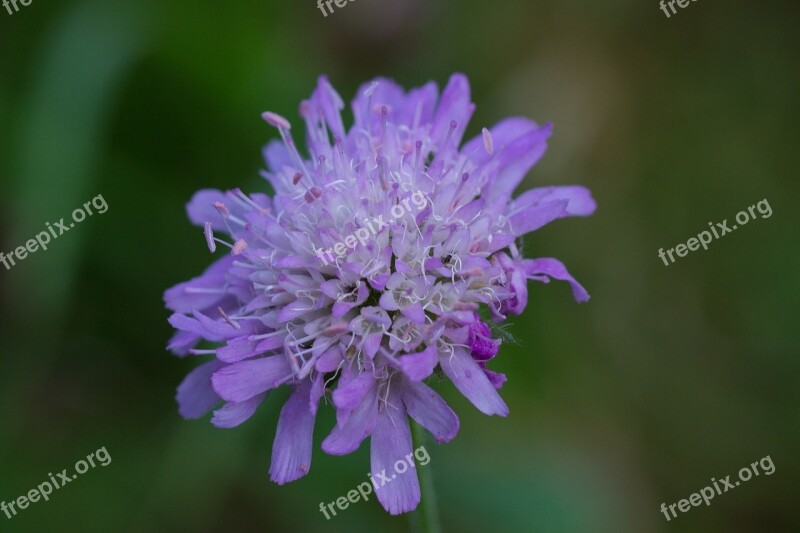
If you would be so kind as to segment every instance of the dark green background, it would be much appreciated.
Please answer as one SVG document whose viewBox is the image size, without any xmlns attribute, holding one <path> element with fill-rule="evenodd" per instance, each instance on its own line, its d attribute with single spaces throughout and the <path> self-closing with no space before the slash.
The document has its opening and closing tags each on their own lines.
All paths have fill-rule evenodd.
<svg viewBox="0 0 800 533">
<path fill-rule="evenodd" d="M 207 187 L 263 190 L 261 147 L 276 134 L 258 116 L 268 108 L 298 122 L 297 106 L 324 72 L 348 102 L 359 83 L 381 73 L 409 87 L 462 71 L 471 78 L 477 107 L 470 133 L 515 113 L 556 124 L 549 152 L 524 185 L 585 184 L 600 204 L 593 218 L 563 220 L 526 238 L 526 255 L 560 257 L 593 294 L 589 304 L 575 304 L 566 284 L 530 284 L 530 307 L 510 328 L 521 344 L 505 346 L 493 366 L 510 377 L 502 393 L 512 411 L 507 419 L 483 417 L 446 382 L 437 386 L 461 417 L 461 433 L 451 444 L 429 447 L 445 531 L 640 532 L 797 532 L 800 461 L 798 370 L 798 212 L 799 34 L 796 1 L 696 1 L 668 20 L 653 0 L 502 0 L 356 0 L 325 19 L 312 0 L 256 2 L 122 1 L 36 1 L 13 16 L 0 10 L 0 250 L 9 251 L 99 193 L 110 206 L 0 277 L 0 499 L 10 501 L 103 445 L 114 459 L 109 467 L 95 469 L 10 521 L 0 514 L 0 531 L 406 531 L 408 519 L 390 517 L 373 501 L 356 504 L 327 524 L 317 508 L 362 483 L 368 470 L 368 446 L 348 458 L 330 457 L 316 449 L 310 476 L 285 487 L 269 483 L 267 471 L 278 409 L 286 393 L 274 394 L 251 422 L 235 430 L 216 430 L 206 421 L 185 422 L 177 416 L 173 390 L 194 363 L 169 356 L 163 347 L 171 333 L 161 299 L 163 289 L 199 273 L 211 260 L 200 233 L 185 220 L 184 204 L 196 189 Z M 666 268 L 656 255 L 766 197 L 774 212 Z M 658 506 L 673 503 L 769 454 L 777 469 L 667 523 Z M 326 408 L 314 436 L 319 443 L 334 423 Z"/>
</svg>

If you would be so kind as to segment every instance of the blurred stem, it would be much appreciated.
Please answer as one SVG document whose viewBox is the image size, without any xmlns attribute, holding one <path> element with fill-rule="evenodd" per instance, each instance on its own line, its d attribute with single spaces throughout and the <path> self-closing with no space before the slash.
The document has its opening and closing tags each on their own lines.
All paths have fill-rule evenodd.
<svg viewBox="0 0 800 533">
<path fill-rule="evenodd" d="M 428 465 L 421 468 L 418 467 L 418 473 L 420 481 L 421 495 L 421 500 L 417 510 L 410 515 L 411 530 L 416 533 L 441 533 L 442 531 L 440 524 L 437 499 L 433 477 L 433 472 L 431 467 Z M 413 421 L 413 435 L 416 442 L 417 446 L 425 446 L 429 441 L 427 432 L 418 424 Z"/>
</svg>

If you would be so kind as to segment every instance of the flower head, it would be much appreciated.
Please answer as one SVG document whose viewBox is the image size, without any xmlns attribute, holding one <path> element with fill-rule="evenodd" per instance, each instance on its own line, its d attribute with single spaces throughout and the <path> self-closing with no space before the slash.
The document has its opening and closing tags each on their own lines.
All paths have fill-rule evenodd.
<svg viewBox="0 0 800 533">
<path fill-rule="evenodd" d="M 293 389 L 280 414 L 270 468 L 271 479 L 281 485 L 304 476 L 311 466 L 314 421 L 320 400 L 328 394 L 336 412 L 337 424 L 321 445 L 325 452 L 336 455 L 352 453 L 369 437 L 373 474 L 412 454 L 409 416 L 441 442 L 452 440 L 460 427 L 457 415 L 424 381 L 439 369 L 481 413 L 505 416 L 509 410 L 498 392 L 506 377 L 487 368 L 502 344 L 477 312 L 484 307 L 496 323 L 525 310 L 528 280 L 570 282 L 576 301 L 588 301 L 588 294 L 557 259 L 524 259 L 518 245 L 521 236 L 561 217 L 590 215 L 596 207 L 587 189 L 577 186 L 537 188 L 512 199 L 513 191 L 544 152 L 553 127 L 521 118 L 509 118 L 462 145 L 462 138 L 474 109 L 466 77 L 454 74 L 440 97 L 433 82 L 406 93 L 390 80 L 378 79 L 360 88 L 352 106 L 354 125 L 346 130 L 341 115 L 344 103 L 324 76 L 310 98 L 299 106 L 307 131 L 307 158 L 298 151 L 288 120 L 270 111 L 262 116 L 282 136 L 264 149 L 269 170 L 262 173 L 275 190 L 274 196 L 202 190 L 188 204 L 189 219 L 202 228 L 211 252 L 224 246 L 230 250 L 199 277 L 168 290 L 164 297 L 177 331 L 168 348 L 178 355 L 215 355 L 193 370 L 178 388 L 179 411 L 185 418 L 199 418 L 214 409 L 212 424 L 222 428 L 233 428 L 250 418 L 271 390 L 285 385 Z M 379 501 L 392 515 L 414 509 L 421 498 L 417 476 L 412 470 L 376 491 Z M 196 349 L 201 340 L 213 343 L 214 349 Z"/>
</svg>

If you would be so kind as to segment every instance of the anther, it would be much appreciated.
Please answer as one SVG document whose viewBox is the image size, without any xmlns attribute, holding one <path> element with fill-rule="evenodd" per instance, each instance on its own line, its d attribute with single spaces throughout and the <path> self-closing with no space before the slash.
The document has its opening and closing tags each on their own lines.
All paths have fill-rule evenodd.
<svg viewBox="0 0 800 533">
<path fill-rule="evenodd" d="M 218 212 L 224 217 L 226 217 L 230 216 L 230 212 L 228 208 L 226 207 L 224 203 L 220 202 L 214 202 L 213 205 Z"/>
<path fill-rule="evenodd" d="M 216 250 L 216 244 L 214 238 L 212 227 L 212 222 L 206 222 L 204 226 L 204 232 L 208 247 L 211 253 L 214 253 Z"/>
<path fill-rule="evenodd" d="M 484 127 L 482 131 L 484 147 L 488 155 L 492 156 L 493 154 L 494 148 L 492 135 L 488 129 Z"/>
<path fill-rule="evenodd" d="M 269 124 L 279 129 L 289 130 L 291 129 L 291 125 L 288 120 L 277 114 L 272 112 L 267 111 L 262 114 L 262 118 Z"/>
<path fill-rule="evenodd" d="M 232 252 L 234 256 L 240 255 L 246 250 L 248 246 L 247 242 L 243 238 L 236 241 L 233 247 Z"/>
</svg>

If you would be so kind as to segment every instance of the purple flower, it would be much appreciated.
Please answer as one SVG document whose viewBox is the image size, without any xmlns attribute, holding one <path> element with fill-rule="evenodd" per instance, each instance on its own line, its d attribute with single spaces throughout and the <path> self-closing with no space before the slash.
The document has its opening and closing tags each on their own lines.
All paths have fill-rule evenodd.
<svg viewBox="0 0 800 533">
<path fill-rule="evenodd" d="M 235 427 L 249 419 L 272 390 L 286 384 L 293 391 L 281 411 L 272 453 L 270 478 L 281 485 L 304 476 L 311 467 L 313 430 L 319 401 L 326 395 L 336 409 L 336 424 L 321 446 L 334 456 L 354 452 L 369 436 L 373 474 L 413 453 L 409 416 L 443 443 L 454 438 L 459 428 L 459 417 L 424 381 L 439 369 L 472 404 L 485 414 L 506 416 L 508 408 L 498 393 L 506 377 L 486 368 L 501 346 L 477 311 L 483 306 L 497 323 L 527 307 L 527 281 L 567 280 L 577 301 L 588 301 L 589 295 L 557 259 L 524 259 L 519 249 L 519 237 L 561 217 L 591 215 L 596 206 L 588 190 L 578 186 L 536 188 L 512 199 L 512 193 L 544 152 L 553 127 L 521 118 L 509 118 L 462 145 L 462 138 L 474 109 L 466 77 L 454 74 L 440 98 L 433 82 L 407 93 L 391 81 L 380 78 L 360 88 L 352 105 L 354 125 L 346 131 L 341 115 L 344 103 L 324 76 L 309 100 L 301 102 L 300 113 L 306 124 L 308 157 L 301 156 L 286 119 L 268 111 L 263 117 L 282 137 L 264 148 L 269 170 L 262 173 L 276 191 L 274 196 L 202 190 L 187 205 L 190 221 L 202 228 L 210 251 L 227 246 L 230 250 L 199 277 L 168 290 L 164 297 L 176 332 L 168 348 L 178 355 L 215 355 L 192 371 L 178 388 L 179 412 L 186 418 L 200 418 L 214 409 L 212 424 L 222 428 Z M 410 471 L 377 491 L 378 500 L 392 515 L 415 509 L 421 497 L 416 473 Z M 197 349 L 204 340 L 216 348 Z"/>
</svg>

